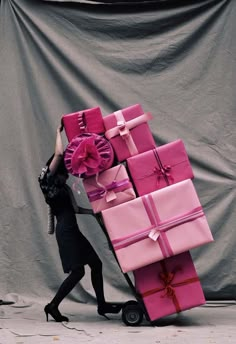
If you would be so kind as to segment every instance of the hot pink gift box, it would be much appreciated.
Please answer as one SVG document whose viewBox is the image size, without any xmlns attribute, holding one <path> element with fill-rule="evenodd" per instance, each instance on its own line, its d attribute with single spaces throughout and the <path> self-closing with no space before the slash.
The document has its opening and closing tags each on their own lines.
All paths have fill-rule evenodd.
<svg viewBox="0 0 236 344">
<path fill-rule="evenodd" d="M 133 199 L 136 198 L 132 183 L 131 183 L 124 165 L 120 164 L 100 173 L 97 177 L 91 177 L 83 180 L 83 184 L 89 200 L 94 212 L 97 213 L 105 209 L 110 208 Z"/>
<path fill-rule="evenodd" d="M 137 291 L 142 297 L 146 309 L 151 321 L 157 320 L 162 317 L 176 313 L 205 304 L 205 297 L 196 271 L 191 256 L 189 252 L 185 252 L 178 255 L 171 257 L 136 270 L 134 272 L 135 286 Z"/>
<path fill-rule="evenodd" d="M 154 149 L 129 158 L 127 160 L 127 165 L 137 192 L 139 196 L 143 195 L 170 185 L 186 179 L 192 179 L 194 176 L 185 148 L 183 141 L 179 139 L 170 143 L 157 147 Z"/>
<path fill-rule="evenodd" d="M 136 104 L 131 106 L 115 112 L 104 117 L 103 118 L 106 131 L 105 134 L 106 138 L 110 140 L 116 154 L 118 161 L 122 162 L 131 156 L 136 155 L 145 151 L 155 148 L 156 145 L 153 137 L 149 127 L 147 121 L 151 119 L 151 113 L 144 113 L 144 112 L 140 104 Z"/>
<path fill-rule="evenodd" d="M 105 128 L 103 123 L 103 119 L 101 111 L 99 107 L 96 107 L 88 109 L 68 114 L 64 114 L 62 117 L 63 122 L 66 135 L 69 142 L 76 136 L 80 134 L 87 133 L 92 133 L 101 134 L 105 132 Z"/>
<path fill-rule="evenodd" d="M 103 221 L 115 251 L 121 268 L 123 272 L 128 272 L 186 251 L 213 241 L 213 237 L 193 184 L 191 180 L 185 180 L 162 189 L 153 192 L 112 208 L 102 211 Z"/>
</svg>

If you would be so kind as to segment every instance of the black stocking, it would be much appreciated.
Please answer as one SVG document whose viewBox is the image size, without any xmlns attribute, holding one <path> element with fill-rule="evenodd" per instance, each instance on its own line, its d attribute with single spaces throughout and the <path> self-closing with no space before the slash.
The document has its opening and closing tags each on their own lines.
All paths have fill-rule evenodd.
<svg viewBox="0 0 236 344">
<path fill-rule="evenodd" d="M 55 296 L 51 302 L 51 304 L 55 305 L 57 308 L 61 302 L 72 290 L 80 280 L 81 280 L 85 273 L 84 267 L 82 266 L 72 271 L 68 277 L 64 280 Z"/>
<path fill-rule="evenodd" d="M 102 305 L 105 303 L 104 290 L 103 280 L 102 269 L 102 264 L 101 260 L 97 257 L 97 259 L 91 262 L 90 261 L 88 265 L 90 266 L 91 270 L 91 280 L 96 296 L 98 305 Z"/>
</svg>

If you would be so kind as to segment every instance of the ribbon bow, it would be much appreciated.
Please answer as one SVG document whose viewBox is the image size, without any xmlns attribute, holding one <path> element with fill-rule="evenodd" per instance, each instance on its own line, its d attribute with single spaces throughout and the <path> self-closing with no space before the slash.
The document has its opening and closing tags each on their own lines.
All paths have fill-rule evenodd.
<svg viewBox="0 0 236 344">
<path fill-rule="evenodd" d="M 128 127 L 126 126 L 126 122 L 124 121 L 117 121 L 118 129 L 120 136 L 124 139 L 125 139 L 130 135 L 130 131 Z"/>
<path fill-rule="evenodd" d="M 117 185 L 118 184 L 114 181 L 112 181 L 112 183 L 107 186 L 101 186 L 103 187 L 102 196 L 103 198 L 104 196 L 107 203 L 112 201 L 116 199 L 117 198 L 116 194 L 113 190 Z"/>
<path fill-rule="evenodd" d="M 169 165 L 166 165 L 162 166 L 158 168 L 159 167 L 154 167 L 153 172 L 157 174 L 157 180 L 159 184 L 161 177 L 164 177 L 168 183 L 169 185 L 169 180 L 173 181 L 173 177 L 172 177 L 170 172 L 171 170 L 171 166 Z"/>
<path fill-rule="evenodd" d="M 85 132 L 86 130 L 87 125 L 86 121 L 85 114 L 83 111 L 82 113 L 78 113 L 78 124 L 81 131 L 81 132 Z"/>
<path fill-rule="evenodd" d="M 81 174 L 85 173 L 90 169 L 94 169 L 98 167 L 101 159 L 96 147 L 94 143 L 94 139 L 92 138 L 87 138 L 87 140 L 82 141 L 78 147 L 73 154 L 71 164 L 72 162 L 72 167 L 74 171 L 76 171 L 77 174 Z"/>
<path fill-rule="evenodd" d="M 104 185 L 100 182 L 99 182 L 97 176 L 96 178 L 96 182 L 99 187 L 94 190 L 88 192 L 87 194 L 90 201 L 91 202 L 95 201 L 102 198 L 105 198 L 106 202 L 114 201 L 117 197 L 116 192 L 118 192 L 126 190 L 126 189 L 131 187 L 131 185 L 129 179 L 125 179 L 117 181 L 118 180 L 113 180 L 110 184 Z"/>
<path fill-rule="evenodd" d="M 116 193 L 112 190 L 107 189 L 105 186 L 101 189 L 100 190 L 96 190 L 96 192 L 92 193 L 91 192 L 92 196 L 88 195 L 90 200 L 96 200 L 101 198 L 105 198 L 105 199 L 107 203 L 113 201 L 111 200 L 115 200 L 117 198 Z"/>
<path fill-rule="evenodd" d="M 112 201 L 116 199 L 117 198 L 116 193 L 112 190 L 106 190 L 105 193 L 105 199 L 107 203 Z"/>
<path fill-rule="evenodd" d="M 171 284 L 174 278 L 174 273 L 170 272 L 163 273 L 163 272 L 159 274 L 159 276 L 162 281 L 164 285 L 165 294 L 162 295 L 162 297 L 168 296 L 169 297 L 173 298 L 175 295 L 175 291 L 172 285 Z"/>
</svg>

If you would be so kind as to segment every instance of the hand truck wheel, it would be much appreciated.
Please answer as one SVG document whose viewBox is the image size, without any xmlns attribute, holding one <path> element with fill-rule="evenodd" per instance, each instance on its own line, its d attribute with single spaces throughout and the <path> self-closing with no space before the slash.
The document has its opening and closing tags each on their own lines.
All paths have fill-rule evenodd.
<svg viewBox="0 0 236 344">
<path fill-rule="evenodd" d="M 122 311 L 122 321 L 128 326 L 136 326 L 140 325 L 143 319 L 143 311 L 137 301 L 129 301 L 123 306 Z"/>
</svg>

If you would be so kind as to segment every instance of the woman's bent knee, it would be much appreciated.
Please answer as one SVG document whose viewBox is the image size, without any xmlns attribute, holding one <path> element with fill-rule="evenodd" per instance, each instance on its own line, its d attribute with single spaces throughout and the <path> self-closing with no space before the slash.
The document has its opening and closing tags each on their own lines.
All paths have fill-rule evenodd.
<svg viewBox="0 0 236 344">
<path fill-rule="evenodd" d="M 96 258 L 98 259 L 94 259 L 88 264 L 92 270 L 101 271 L 102 269 L 102 260 L 101 262 L 100 258 Z"/>
<path fill-rule="evenodd" d="M 85 275 L 85 270 L 84 266 L 79 266 L 81 267 L 78 267 L 72 270 L 71 274 L 75 275 L 76 276 L 80 279 Z"/>
</svg>

